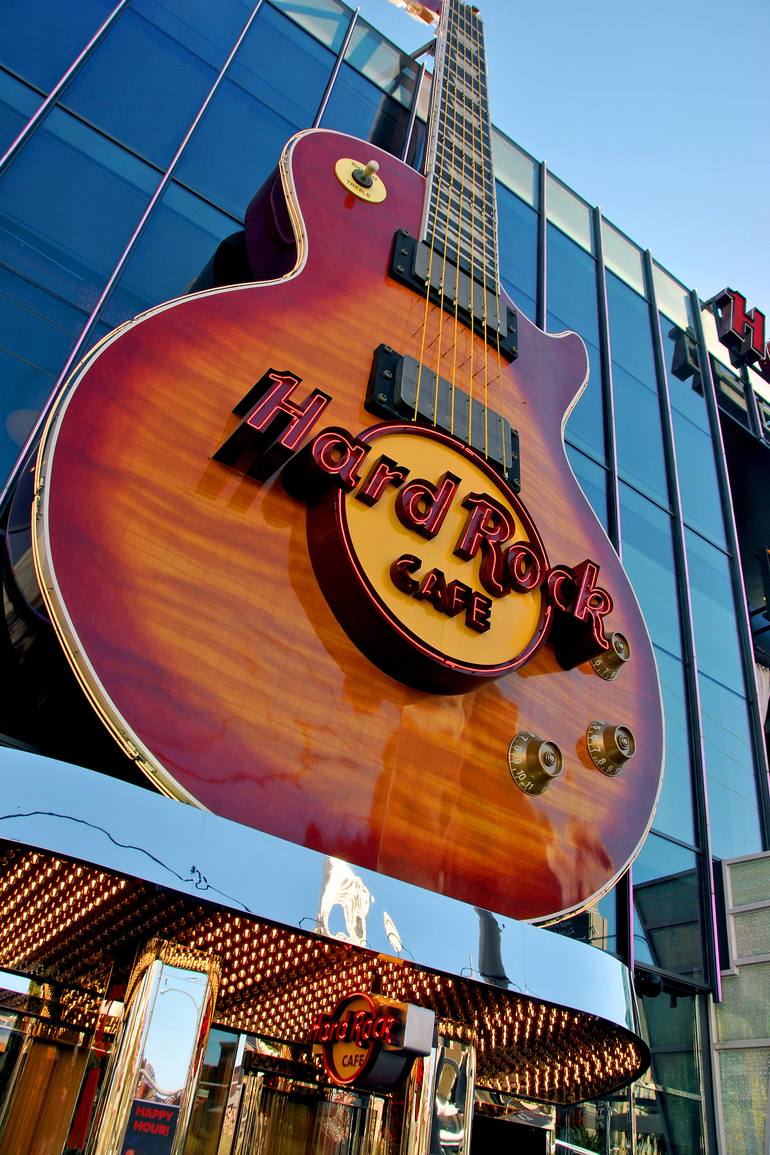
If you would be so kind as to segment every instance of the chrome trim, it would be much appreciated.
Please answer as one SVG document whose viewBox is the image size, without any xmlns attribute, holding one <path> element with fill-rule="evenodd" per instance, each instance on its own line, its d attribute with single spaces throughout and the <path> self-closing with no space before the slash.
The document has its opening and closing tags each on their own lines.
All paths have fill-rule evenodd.
<svg viewBox="0 0 770 1155">
<path fill-rule="evenodd" d="M 0 773 L 3 777 L 5 806 L 0 811 L 0 838 L 79 860 L 187 895 L 307 932 L 318 933 L 315 913 L 328 859 L 322 854 L 90 770 L 12 748 L 0 747 Z M 421 966 L 582 1011 L 640 1035 L 630 972 L 613 956 L 555 933 L 501 916 L 491 916 L 499 927 L 501 974 L 484 975 L 480 958 L 481 928 L 489 922 L 490 912 L 369 870 L 354 870 L 376 901 L 367 924 L 365 947 L 388 956 L 396 955 Z M 344 931 L 330 937 L 347 940 Z"/>
</svg>

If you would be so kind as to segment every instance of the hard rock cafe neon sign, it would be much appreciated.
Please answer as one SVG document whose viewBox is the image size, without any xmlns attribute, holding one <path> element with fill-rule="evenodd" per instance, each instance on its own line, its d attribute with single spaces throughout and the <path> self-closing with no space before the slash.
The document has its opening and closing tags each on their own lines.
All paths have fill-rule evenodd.
<svg viewBox="0 0 770 1155">
<path fill-rule="evenodd" d="M 588 558 L 573 566 L 551 564 L 536 525 L 516 492 L 480 454 L 449 434 L 435 428 L 395 422 L 370 427 L 358 436 L 341 427 L 325 428 L 300 449 L 331 399 L 318 389 L 301 401 L 295 398 L 300 379 L 294 373 L 270 369 L 234 411 L 241 421 L 215 453 L 217 459 L 259 479 L 280 468 L 283 485 L 293 497 L 307 501 L 310 557 L 320 585 L 337 618 L 357 646 L 386 671 L 420 688 L 446 692 L 468 688 L 485 678 L 495 678 L 523 666 L 549 638 L 561 667 L 568 669 L 610 650 L 604 620 L 614 607 L 611 595 L 598 584 L 599 567 Z"/>
<path fill-rule="evenodd" d="M 355 1085 L 384 1089 L 395 1086 L 403 1077 L 416 1056 L 430 1054 L 434 1021 L 433 1011 L 398 1003 L 365 993 L 356 992 L 343 996 L 330 1013 L 317 1013 L 308 1036 L 314 1052 L 320 1056 L 326 1071 L 332 1081 L 341 1085 Z"/>
</svg>

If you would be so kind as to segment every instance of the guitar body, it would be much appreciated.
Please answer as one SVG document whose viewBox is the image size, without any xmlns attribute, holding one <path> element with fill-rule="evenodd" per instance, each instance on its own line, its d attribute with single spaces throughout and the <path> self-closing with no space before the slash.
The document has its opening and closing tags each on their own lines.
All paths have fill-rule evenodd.
<svg viewBox="0 0 770 1155">
<path fill-rule="evenodd" d="M 633 856 L 650 824 L 659 788 L 662 753 L 661 704 L 652 650 L 630 584 L 567 464 L 562 426 L 587 377 L 586 352 L 576 334 L 546 335 L 519 313 L 519 356 L 502 365 L 503 405 L 521 445 L 521 499 L 540 532 L 551 564 L 593 560 L 615 604 L 606 626 L 627 636 L 633 654 L 616 679 L 606 682 L 586 663 L 564 671 L 546 642 L 522 668 L 458 694 L 417 689 L 384 672 L 355 646 L 331 610 L 309 559 L 306 504 L 286 492 L 279 474 L 260 482 L 212 457 L 239 422 L 233 411 L 270 367 L 300 376 L 299 397 L 319 388 L 332 398 L 317 428 L 340 427 L 358 434 L 381 421 L 363 408 L 374 349 L 381 343 L 419 359 L 426 311 L 423 298 L 387 275 L 395 230 L 419 233 L 425 178 L 391 156 L 338 133 L 311 130 L 289 142 L 282 161 L 285 196 L 297 235 L 298 269 L 279 280 L 198 294 L 154 309 L 107 338 L 67 384 L 46 430 L 39 459 L 34 558 L 49 611 L 74 671 L 109 729 L 155 782 L 167 793 L 299 844 L 520 919 L 541 920 L 575 911 L 608 889 Z M 514 785 L 508 763 L 508 742 L 522 730 L 555 742 L 563 752 L 565 771 L 542 795 L 531 797 Z M 638 750 L 621 774 L 609 778 L 595 767 L 586 748 L 586 727 L 598 718 L 630 728 Z M 427 312 L 427 346 L 436 352 L 440 324 L 446 377 L 454 361 L 484 360 L 484 342 L 431 305 Z M 338 158 L 378 159 L 387 197 L 381 204 L 366 203 L 346 192 L 334 174 Z"/>
</svg>

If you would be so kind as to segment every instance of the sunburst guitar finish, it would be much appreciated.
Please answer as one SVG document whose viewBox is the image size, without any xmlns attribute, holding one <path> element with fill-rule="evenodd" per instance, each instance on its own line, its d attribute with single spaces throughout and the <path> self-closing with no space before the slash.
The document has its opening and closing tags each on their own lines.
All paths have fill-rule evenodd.
<svg viewBox="0 0 770 1155">
<path fill-rule="evenodd" d="M 340 134 L 314 130 L 292 139 L 282 157 L 283 188 L 297 236 L 298 267 L 278 281 L 211 291 L 161 305 L 109 336 L 66 385 L 46 430 L 39 457 L 34 531 L 36 564 L 47 605 L 73 669 L 106 725 L 162 791 L 258 829 L 494 911 L 527 920 L 547 920 L 580 909 L 612 886 L 649 828 L 659 788 L 662 756 L 661 704 L 652 650 L 630 583 L 568 466 L 562 427 L 587 378 L 586 348 L 575 334 L 546 335 L 519 313 L 519 356 L 498 362 L 494 348 L 388 275 L 395 230 L 418 234 L 426 180 L 406 165 L 367 145 L 388 195 L 375 204 L 349 193 L 334 172 L 339 158 L 362 156 L 362 143 Z M 270 367 L 301 377 L 298 398 L 317 388 L 332 398 L 313 433 L 331 426 L 368 438 L 391 448 L 412 445 L 409 432 L 365 432 L 382 421 L 363 408 L 374 349 L 382 344 L 413 358 L 440 357 L 441 374 L 462 381 L 487 360 L 489 401 L 519 431 L 522 503 L 542 540 L 550 566 L 594 561 L 615 605 L 605 624 L 628 638 L 632 656 L 617 677 L 606 680 L 587 662 L 563 670 L 548 640 L 510 671 L 437 690 L 410 674 L 408 645 L 377 662 L 377 629 L 356 643 L 328 554 L 310 555 L 333 525 L 334 499 L 308 507 L 277 474 L 261 482 L 214 457 L 240 421 L 233 411 Z M 541 794 L 521 790 L 512 777 L 508 746 L 521 734 L 533 734 L 560 751 L 564 767 Z M 637 750 L 620 774 L 601 773 L 586 744 L 588 727 L 597 721 L 632 732 Z M 484 613 L 464 629 L 462 614 L 442 619 L 473 666 L 475 637 L 484 642 Z M 481 550 L 465 564 L 468 587 L 480 590 Z M 435 546 L 433 539 L 413 534 L 415 557 Z M 414 614 L 437 615 L 433 604 L 411 605 Z M 423 476 L 437 482 L 428 451 Z M 358 533 L 370 513 L 356 505 Z M 527 610 L 535 633 L 540 608 Z"/>
</svg>

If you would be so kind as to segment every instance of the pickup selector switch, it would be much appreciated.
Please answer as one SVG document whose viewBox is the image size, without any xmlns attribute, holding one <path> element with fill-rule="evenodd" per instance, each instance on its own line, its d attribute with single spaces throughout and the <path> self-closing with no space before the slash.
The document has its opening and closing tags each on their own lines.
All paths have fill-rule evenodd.
<svg viewBox="0 0 770 1155">
<path fill-rule="evenodd" d="M 636 752 L 636 743 L 632 732 L 624 726 L 596 720 L 591 722 L 588 727 L 586 737 L 588 753 L 595 766 L 606 776 L 617 776 Z"/>
<path fill-rule="evenodd" d="M 530 795 L 538 795 L 543 793 L 554 779 L 558 778 L 563 772 L 563 758 L 561 750 L 555 743 L 545 740 L 530 732 L 518 732 L 511 741 L 508 750 L 508 763 L 513 780 L 522 791 Z"/>
</svg>

